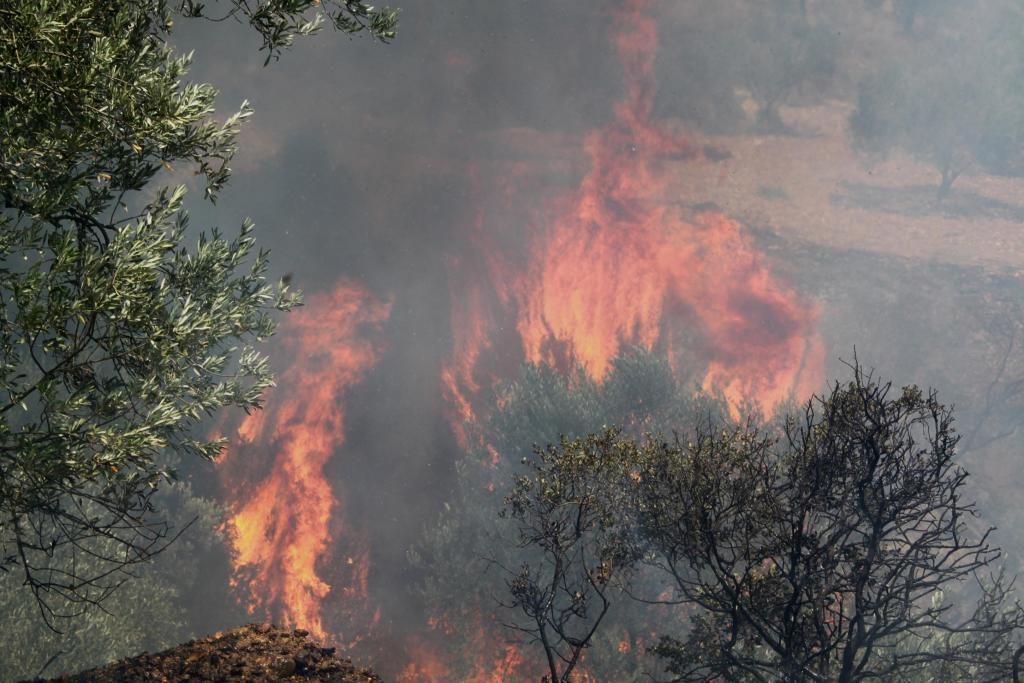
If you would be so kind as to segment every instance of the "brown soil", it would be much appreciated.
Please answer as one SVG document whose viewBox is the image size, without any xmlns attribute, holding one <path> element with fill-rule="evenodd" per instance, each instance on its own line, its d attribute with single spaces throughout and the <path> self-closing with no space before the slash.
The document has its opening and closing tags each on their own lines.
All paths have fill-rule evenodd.
<svg viewBox="0 0 1024 683">
<path fill-rule="evenodd" d="M 334 648 L 324 648 L 311 641 L 307 632 L 302 630 L 290 631 L 263 624 L 246 626 L 180 645 L 164 652 L 153 654 L 146 653 L 79 674 L 51 679 L 54 683 L 116 683 L 142 681 L 159 683 L 193 681 L 214 682 L 329 681 L 333 683 L 378 683 L 382 680 L 371 671 L 358 668 L 348 659 L 336 656 Z"/>
<path fill-rule="evenodd" d="M 850 149 L 846 125 L 851 107 L 845 102 L 833 101 L 817 107 L 782 109 L 783 118 L 796 135 L 743 135 L 703 138 L 701 142 L 728 152 L 730 158 L 693 161 L 678 164 L 676 180 L 669 191 L 693 201 L 713 203 L 752 226 L 766 227 L 783 236 L 831 248 L 856 249 L 929 262 L 981 267 L 988 271 L 1024 274 L 1024 179 L 993 176 L 974 166 L 955 182 L 952 195 L 937 203 L 938 170 L 898 151 L 883 159 L 865 159 Z"/>
</svg>

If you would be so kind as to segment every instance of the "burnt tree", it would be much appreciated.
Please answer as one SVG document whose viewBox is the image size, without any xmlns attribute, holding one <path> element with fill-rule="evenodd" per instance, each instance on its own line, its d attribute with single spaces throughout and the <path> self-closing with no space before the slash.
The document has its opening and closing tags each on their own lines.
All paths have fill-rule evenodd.
<svg viewBox="0 0 1024 683">
<path fill-rule="evenodd" d="M 536 450 L 533 459 L 523 459 L 530 469 L 527 474 L 517 477 L 514 489 L 507 498 L 504 513 L 515 521 L 524 560 L 518 569 L 505 568 L 507 596 L 502 605 L 518 612 L 521 618 L 505 625 L 543 647 L 546 671 L 545 682 L 565 683 L 573 679 L 573 674 L 616 599 L 622 596 L 619 582 L 627 576 L 635 558 L 628 555 L 631 544 L 623 541 L 628 528 L 621 513 L 631 477 L 630 463 L 634 461 L 635 443 L 619 438 L 618 430 L 608 429 L 601 433 L 576 440 L 563 437 L 558 445 Z"/>
<path fill-rule="evenodd" d="M 1007 680 L 1010 676 L 1016 637 L 1024 619 L 1020 606 L 1012 598 L 1012 581 L 979 579 L 1001 553 L 989 542 L 991 528 L 977 530 L 975 506 L 962 496 L 968 474 L 956 462 L 957 437 L 951 411 L 938 402 L 936 394 L 911 386 L 897 392 L 854 364 L 852 380 L 809 402 L 801 413 L 774 430 L 750 426 L 725 429 L 706 428 L 688 443 L 648 443 L 640 449 L 633 506 L 647 557 L 671 579 L 676 601 L 697 607 L 693 630 L 681 638 L 665 636 L 655 650 L 679 681 L 738 680 L 833 681 L 847 682 L 938 675 L 943 680 Z M 945 601 L 944 591 L 969 579 L 977 579 L 982 589 L 977 608 L 965 610 Z"/>
</svg>

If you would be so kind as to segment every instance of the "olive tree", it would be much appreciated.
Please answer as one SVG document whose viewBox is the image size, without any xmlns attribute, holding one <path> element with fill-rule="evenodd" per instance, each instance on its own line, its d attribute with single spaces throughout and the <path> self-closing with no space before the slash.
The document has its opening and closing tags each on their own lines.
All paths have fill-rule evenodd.
<svg viewBox="0 0 1024 683">
<path fill-rule="evenodd" d="M 271 380 L 266 360 L 254 346 L 274 332 L 273 312 L 290 308 L 299 301 L 285 286 L 267 282 L 267 252 L 257 249 L 251 221 L 245 220 L 236 236 L 189 227 L 185 187 L 170 185 L 170 172 L 194 170 L 211 202 L 228 180 L 239 127 L 251 113 L 247 105 L 221 121 L 214 117 L 215 90 L 210 85 L 185 82 L 190 57 L 176 54 L 168 41 L 175 17 L 235 18 L 249 22 L 263 37 L 268 56 L 275 56 L 297 35 L 312 33 L 326 17 L 344 31 L 368 30 L 382 40 L 392 36 L 395 14 L 353 1 L 236 0 L 204 6 L 196 2 L 67 0 L 14 0 L 0 5 L 0 448 L 0 566 L 30 589 L 47 622 L 107 598 L 134 566 L 149 559 L 177 534 L 155 509 L 154 494 L 174 474 L 166 454 L 213 458 L 221 444 L 194 435 L 198 421 L 227 406 L 255 409 Z"/>
<path fill-rule="evenodd" d="M 902 47 L 902 53 L 876 65 L 858 84 L 855 107 L 848 121 L 853 144 L 862 151 L 884 155 L 897 147 L 932 165 L 938 171 L 937 202 L 948 197 L 956 180 L 978 163 L 998 170 L 1019 166 L 1021 121 L 1024 114 L 1024 98 L 1021 94 L 1021 67 L 1024 56 L 1020 49 L 1019 33 L 1024 27 L 1024 15 L 1019 8 L 1003 8 L 997 2 L 990 7 L 964 6 L 944 18 L 944 30 L 936 36 L 919 39 Z M 910 8 L 918 3 L 903 3 Z"/>
<path fill-rule="evenodd" d="M 544 364 L 524 365 L 516 379 L 498 385 L 493 407 L 468 426 L 469 448 L 456 462 L 456 485 L 438 519 L 426 528 L 420 542 L 408 552 L 412 563 L 424 573 L 418 589 L 438 631 L 472 644 L 483 630 L 489 645 L 504 635 L 538 655 L 529 672 L 552 672 L 546 653 L 550 653 L 560 680 L 580 676 L 581 668 L 603 680 L 633 680 L 642 677 L 646 656 L 637 643 L 651 632 L 651 611 L 623 598 L 621 590 L 628 568 L 623 560 L 602 566 L 603 550 L 616 537 L 603 514 L 616 487 L 604 481 L 623 462 L 603 426 L 617 425 L 616 435 L 634 436 L 697 422 L 699 418 L 729 419 L 725 401 L 698 391 L 699 368 L 689 375 L 685 366 L 674 370 L 663 355 L 633 348 L 613 360 L 604 381 L 596 382 L 580 367 L 565 373 Z M 446 652 L 452 677 L 471 675 L 478 645 Z M 659 624 L 681 624 L 682 614 L 655 608 Z M 568 525 L 568 518 L 579 511 L 582 526 Z M 648 585 L 642 574 L 630 577 L 633 585 Z M 484 630 L 492 624 L 507 624 L 505 632 Z M 551 571 L 558 561 L 566 570 Z"/>
<path fill-rule="evenodd" d="M 938 401 L 936 394 L 910 386 L 898 392 L 855 365 L 852 380 L 807 403 L 801 415 L 787 419 L 779 434 L 748 428 L 707 431 L 691 442 L 649 447 L 638 471 L 638 524 L 657 565 L 663 569 L 680 599 L 696 606 L 701 616 L 685 639 L 665 638 L 658 649 L 682 680 L 745 676 L 758 681 L 779 671 L 785 680 L 861 681 L 904 677 L 942 663 L 953 680 L 1000 680 L 1008 677 L 1012 648 L 1024 618 L 1005 581 L 984 584 L 989 596 L 983 608 L 964 614 L 942 595 L 991 569 L 1000 552 L 989 542 L 991 530 L 975 524 L 975 506 L 963 496 L 968 473 L 957 464 L 952 412 Z M 925 646 L 937 637 L 942 646 Z"/>
<path fill-rule="evenodd" d="M 909 386 L 897 391 L 854 363 L 852 379 L 805 403 L 803 410 L 775 423 L 730 423 L 706 419 L 672 439 L 624 437 L 612 432 L 544 451 L 535 474 L 517 480 L 508 499 L 531 550 L 545 558 L 546 573 L 534 570 L 532 585 L 543 590 L 556 575 L 570 578 L 559 586 L 582 605 L 563 599 L 553 587 L 546 592 L 547 624 L 537 620 L 532 631 L 548 653 L 541 627 L 597 623 L 606 606 L 605 577 L 619 577 L 621 589 L 644 605 L 667 605 L 691 614 L 691 625 L 673 632 L 660 625 L 661 640 L 651 648 L 675 681 L 804 681 L 931 680 L 996 681 L 1010 678 L 1024 620 L 1011 583 L 995 566 L 1000 554 L 964 489 L 969 474 L 958 464 L 952 411 L 938 401 L 937 394 Z M 642 565 L 654 570 L 661 581 L 640 585 L 631 580 Z M 518 594 L 536 595 L 510 582 L 511 602 L 531 617 Z M 591 630 L 564 640 L 574 647 L 587 647 Z M 977 600 L 966 596 L 973 583 Z M 567 609 L 574 619 L 557 619 Z"/>
<path fill-rule="evenodd" d="M 559 444 L 536 449 L 527 474 L 517 476 L 503 512 L 515 521 L 519 548 L 527 551 L 517 567 L 505 567 L 508 599 L 502 605 L 515 611 L 518 618 L 505 622 L 509 628 L 527 635 L 530 642 L 539 644 L 544 653 L 548 679 L 553 683 L 568 683 L 615 602 L 623 598 L 622 585 L 636 562 L 621 534 L 630 532 L 620 512 L 624 504 L 618 498 L 628 495 L 633 459 L 631 442 L 619 439 L 619 430 L 606 428 L 602 433 L 574 439 L 562 437 Z"/>
<path fill-rule="evenodd" d="M 132 578 L 109 596 L 100 608 L 81 611 L 76 604 L 53 595 L 47 599 L 54 612 L 74 615 L 67 618 L 51 617 L 51 628 L 39 617 L 39 606 L 34 596 L 16 580 L 0 580 L 0 633 L 5 634 L 0 663 L 0 681 L 15 681 L 84 670 L 144 651 L 154 652 L 169 648 L 206 631 L 217 630 L 246 619 L 245 609 L 217 584 L 216 575 L 210 573 L 216 563 L 227 561 L 222 529 L 222 510 L 214 503 L 195 494 L 187 482 L 178 481 L 161 487 L 156 502 L 166 519 L 189 524 L 188 531 L 152 561 L 132 567 Z M 82 574 L 110 569 L 106 559 L 78 552 L 75 558 Z M 71 559 L 74 551 L 67 546 L 56 550 L 51 563 L 58 565 Z M 116 541 L 103 548 L 100 543 L 92 544 L 109 553 L 116 552 Z"/>
</svg>

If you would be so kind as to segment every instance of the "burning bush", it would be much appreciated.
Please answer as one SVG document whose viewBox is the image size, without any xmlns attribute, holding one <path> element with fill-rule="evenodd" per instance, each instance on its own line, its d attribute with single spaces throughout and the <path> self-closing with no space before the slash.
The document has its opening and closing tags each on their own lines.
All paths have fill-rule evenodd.
<svg viewBox="0 0 1024 683">
<path fill-rule="evenodd" d="M 501 608 L 498 599 L 506 595 L 507 581 L 515 581 L 524 564 L 536 565 L 544 561 L 536 547 L 521 544 L 517 528 L 523 516 L 499 516 L 509 482 L 524 471 L 522 462 L 536 463 L 533 444 L 558 444 L 562 435 L 571 441 L 602 430 L 604 425 L 622 425 L 624 434 L 638 437 L 646 432 L 684 428 L 710 418 L 717 423 L 729 422 L 729 408 L 725 398 L 701 391 L 697 378 L 680 367 L 674 373 L 665 355 L 634 349 L 612 360 L 602 381 L 595 380 L 580 367 L 565 373 L 547 364 L 524 365 L 516 379 L 498 386 L 495 405 L 467 428 L 468 451 L 458 465 L 457 487 L 438 522 L 427 529 L 423 539 L 410 553 L 415 564 L 428 575 L 419 587 L 429 607 L 434 635 L 480 645 L 452 650 L 440 644 L 432 650 L 438 669 L 446 673 L 435 680 L 491 680 L 474 674 L 483 664 L 486 671 L 502 658 L 492 656 L 507 646 L 501 634 L 501 624 L 513 622 L 513 614 Z M 661 606 L 645 610 L 637 603 L 623 599 L 615 583 L 608 586 L 609 609 L 590 639 L 576 673 L 597 676 L 597 680 L 635 680 L 649 667 L 643 646 L 655 643 L 655 621 L 667 628 L 683 628 L 685 613 Z M 526 639 L 508 635 L 520 654 L 515 674 L 539 678 L 547 668 L 521 647 Z M 576 547 L 589 556 L 594 538 L 602 532 L 595 526 L 580 534 Z M 656 588 L 647 569 L 639 568 L 630 575 L 633 587 Z M 613 492 L 605 481 L 603 491 Z M 576 577 L 586 583 L 585 573 Z"/>
</svg>

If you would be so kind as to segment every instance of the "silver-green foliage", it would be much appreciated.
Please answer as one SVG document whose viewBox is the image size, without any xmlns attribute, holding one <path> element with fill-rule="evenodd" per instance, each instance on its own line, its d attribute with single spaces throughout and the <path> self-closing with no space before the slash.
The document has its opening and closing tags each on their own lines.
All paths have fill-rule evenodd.
<svg viewBox="0 0 1024 683">
<path fill-rule="evenodd" d="M 145 562 L 165 545 L 171 530 L 154 508 L 153 491 L 172 476 L 167 453 L 212 457 L 220 445 L 194 433 L 197 422 L 227 405 L 253 409 L 272 380 L 265 359 L 253 346 L 274 332 L 273 312 L 296 305 L 296 295 L 267 283 L 267 254 L 255 247 L 252 224 L 244 221 L 237 237 L 189 228 L 184 186 L 162 186 L 168 173 L 194 169 L 212 202 L 228 180 L 240 125 L 251 113 L 246 105 L 222 122 L 214 118 L 212 86 L 185 82 L 190 57 L 176 54 L 167 40 L 176 15 L 215 17 L 212 10 L 187 1 L 170 7 L 164 0 L 13 0 L 0 4 L 0 566 L 30 588 L 48 620 L 105 599 L 132 565 Z M 319 4 L 310 0 L 231 1 L 223 13 L 250 22 L 272 55 L 327 17 L 343 31 L 367 30 L 383 40 L 391 36 L 395 13 L 351 2 Z"/>
<path fill-rule="evenodd" d="M 210 18 L 216 20 L 232 17 L 241 21 L 247 21 L 262 37 L 263 49 L 267 50 L 267 62 L 277 57 L 282 49 L 290 46 L 295 36 L 309 35 L 316 32 L 327 22 L 340 31 L 348 33 L 367 32 L 379 40 L 388 41 L 394 37 L 398 11 L 387 7 L 379 8 L 358 0 L 228 0 L 213 0 L 212 5 L 194 0 L 177 0 L 177 7 L 184 16 Z"/>
</svg>

